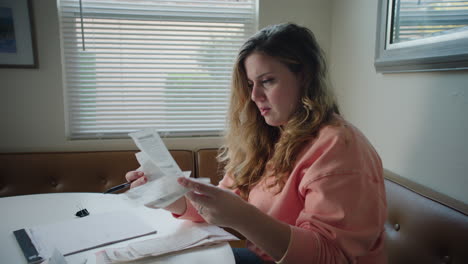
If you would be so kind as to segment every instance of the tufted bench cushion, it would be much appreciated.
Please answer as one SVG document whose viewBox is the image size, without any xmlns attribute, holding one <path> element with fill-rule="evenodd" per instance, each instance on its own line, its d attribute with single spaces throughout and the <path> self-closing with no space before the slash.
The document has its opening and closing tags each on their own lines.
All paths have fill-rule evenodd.
<svg viewBox="0 0 468 264">
<path fill-rule="evenodd" d="M 468 263 L 468 209 L 467 205 L 403 178 L 389 171 L 385 171 L 386 182 L 385 180 L 388 208 L 388 216 L 385 224 L 387 249 L 389 258 L 389 264 L 432 263 L 444 263 L 459 264 Z"/>
<path fill-rule="evenodd" d="M 98 152 L 76 152 L 32 153 L 4 153 L 0 154 L 0 197 L 18 195 L 37 193 L 66 192 L 102 192 L 111 187 L 119 184 L 125 181 L 124 175 L 127 171 L 135 169 L 139 166 L 134 155 L 136 151 L 100 151 Z M 189 170 L 194 172 L 194 159 L 192 151 L 182 150 L 173 150 L 170 152 L 182 170 Z"/>
</svg>

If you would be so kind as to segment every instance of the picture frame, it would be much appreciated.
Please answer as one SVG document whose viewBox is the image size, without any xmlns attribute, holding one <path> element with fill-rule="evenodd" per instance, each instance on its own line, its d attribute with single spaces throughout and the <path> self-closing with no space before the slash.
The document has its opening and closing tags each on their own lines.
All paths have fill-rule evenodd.
<svg viewBox="0 0 468 264">
<path fill-rule="evenodd" d="M 32 4 L 32 0 L 0 0 L 0 68 L 37 68 L 38 64 L 35 37 L 35 33 L 33 19 Z"/>
</svg>

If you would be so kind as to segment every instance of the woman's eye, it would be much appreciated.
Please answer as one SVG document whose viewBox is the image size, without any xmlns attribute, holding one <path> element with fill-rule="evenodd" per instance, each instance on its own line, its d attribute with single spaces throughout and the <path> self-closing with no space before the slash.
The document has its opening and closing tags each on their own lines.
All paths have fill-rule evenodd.
<svg viewBox="0 0 468 264">
<path fill-rule="evenodd" d="M 273 84 L 274 83 L 274 79 L 272 78 L 268 79 L 262 81 L 262 85 L 265 87 L 267 87 Z"/>
</svg>

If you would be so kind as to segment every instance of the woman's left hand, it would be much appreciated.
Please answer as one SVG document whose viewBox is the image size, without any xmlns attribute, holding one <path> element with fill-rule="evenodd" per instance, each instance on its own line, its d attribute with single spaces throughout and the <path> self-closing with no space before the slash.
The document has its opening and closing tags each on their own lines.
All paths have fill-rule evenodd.
<svg viewBox="0 0 468 264">
<path fill-rule="evenodd" d="M 182 177 L 178 179 L 178 183 L 191 190 L 185 195 L 192 203 L 206 222 L 216 225 L 235 229 L 237 224 L 245 220 L 248 216 L 249 209 L 253 206 L 243 200 L 237 195 L 231 191 L 222 189 L 212 185 L 205 184 Z"/>
</svg>

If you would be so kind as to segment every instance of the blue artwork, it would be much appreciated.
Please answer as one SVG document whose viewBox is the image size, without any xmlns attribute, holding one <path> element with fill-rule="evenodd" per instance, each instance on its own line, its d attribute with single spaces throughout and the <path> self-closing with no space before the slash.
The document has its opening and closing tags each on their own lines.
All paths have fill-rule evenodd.
<svg viewBox="0 0 468 264">
<path fill-rule="evenodd" d="M 17 52 L 15 35 L 13 19 L 12 10 L 11 8 L 0 7 L 0 53 L 15 53 Z"/>
</svg>

